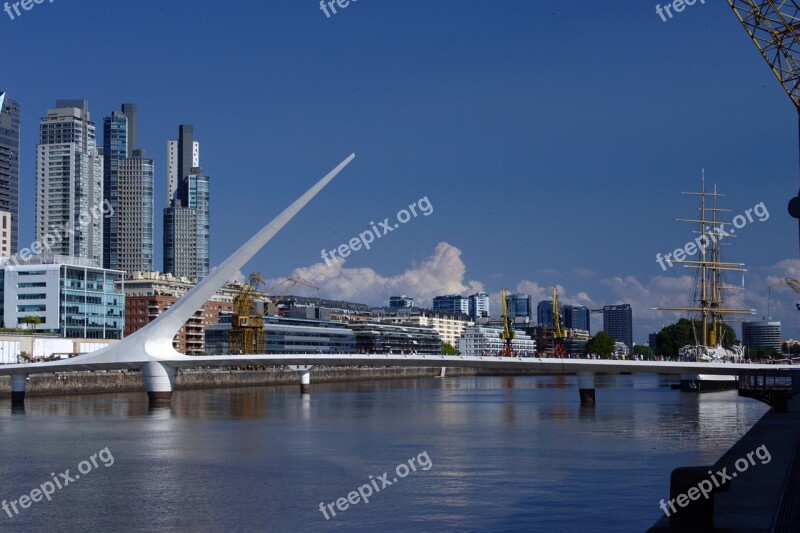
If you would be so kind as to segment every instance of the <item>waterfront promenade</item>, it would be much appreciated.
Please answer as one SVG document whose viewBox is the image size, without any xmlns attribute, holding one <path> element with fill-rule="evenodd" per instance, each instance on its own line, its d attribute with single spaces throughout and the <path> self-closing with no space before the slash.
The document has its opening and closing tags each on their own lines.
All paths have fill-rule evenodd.
<svg viewBox="0 0 800 533">
<path fill-rule="evenodd" d="M 738 441 L 708 469 L 714 473 L 725 470 L 733 478 L 724 484 L 726 491 L 714 494 L 713 531 L 726 532 L 800 532 L 800 510 L 797 505 L 800 494 L 800 398 L 796 397 L 789 401 L 788 412 L 781 412 L 771 409 Z M 769 461 L 764 464 L 756 456 L 743 473 L 736 470 L 736 462 L 762 446 L 769 452 Z M 683 528 L 670 528 L 669 519 L 663 513 L 649 532 L 687 531 Z M 685 510 L 679 507 L 675 516 L 683 512 L 691 512 L 691 500 Z M 664 487 L 665 501 L 669 492 L 669 480 L 665 480 Z"/>
</svg>

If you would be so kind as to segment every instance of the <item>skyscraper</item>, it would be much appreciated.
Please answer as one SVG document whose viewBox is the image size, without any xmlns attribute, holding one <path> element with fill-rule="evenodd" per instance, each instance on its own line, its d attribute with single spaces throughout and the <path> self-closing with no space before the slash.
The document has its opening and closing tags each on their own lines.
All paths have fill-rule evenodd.
<svg viewBox="0 0 800 533">
<path fill-rule="evenodd" d="M 562 307 L 564 320 L 564 327 L 571 329 L 578 329 L 588 331 L 590 331 L 590 311 L 585 306 L 575 305 L 565 305 Z"/>
<path fill-rule="evenodd" d="M 506 298 L 509 316 L 511 319 L 520 318 L 525 318 L 532 319 L 531 297 L 530 295 L 518 293 L 519 294 L 509 294 Z"/>
<path fill-rule="evenodd" d="M 20 132 L 20 106 L 4 92 L 0 92 L 0 210 L 8 213 L 7 227 L 3 227 L 0 231 L 0 249 L 4 249 L 10 254 L 17 254 L 19 241 L 18 225 L 19 221 L 19 154 Z"/>
<path fill-rule="evenodd" d="M 633 344 L 632 337 L 632 310 L 630 304 L 622 304 L 620 305 L 608 305 L 603 307 L 603 330 L 617 341 L 623 342 L 631 352 Z"/>
<path fill-rule="evenodd" d="M 553 304 L 552 300 L 543 300 L 538 303 L 537 308 L 537 322 L 539 326 L 549 327 L 553 328 L 555 324 L 553 312 Z"/>
<path fill-rule="evenodd" d="M 136 129 L 137 121 L 135 104 L 123 104 L 121 112 L 114 112 L 104 119 L 104 194 L 111 208 L 111 214 L 104 222 L 103 230 L 104 240 L 104 267 L 129 272 L 153 270 L 154 237 L 154 161 L 146 157 L 145 152 L 136 147 Z"/>
<path fill-rule="evenodd" d="M 164 272 L 180 277 L 199 279 L 205 276 L 209 269 L 209 177 L 204 175 L 199 164 L 199 143 L 193 140 L 193 127 L 189 125 L 181 125 L 179 129 L 179 140 L 168 140 L 168 206 L 164 211 Z"/>
<path fill-rule="evenodd" d="M 103 244 L 102 225 L 103 217 L 91 214 L 103 204 L 103 158 L 96 147 L 95 124 L 91 122 L 87 100 L 58 100 L 55 105 L 40 122 L 40 139 L 37 147 L 36 170 L 36 212 L 35 229 L 36 241 L 45 245 L 43 252 L 90 259 L 98 266 L 102 265 Z"/>
<path fill-rule="evenodd" d="M 468 313 L 472 318 L 489 317 L 490 312 L 489 301 L 489 295 L 484 292 L 478 292 L 468 297 Z"/>
</svg>

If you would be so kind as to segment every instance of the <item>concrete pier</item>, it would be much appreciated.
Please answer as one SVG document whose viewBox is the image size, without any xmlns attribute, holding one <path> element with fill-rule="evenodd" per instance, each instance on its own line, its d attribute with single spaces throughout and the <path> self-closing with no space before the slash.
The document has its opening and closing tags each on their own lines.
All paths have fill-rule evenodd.
<svg viewBox="0 0 800 533">
<path fill-rule="evenodd" d="M 594 405 L 596 400 L 595 395 L 596 384 L 595 373 L 591 372 L 578 372 L 577 374 L 579 393 L 581 404 L 588 405 Z"/>
<path fill-rule="evenodd" d="M 27 374 L 15 374 L 11 376 L 11 394 L 12 406 L 20 406 L 24 404 L 27 382 Z"/>
<path fill-rule="evenodd" d="M 721 481 L 726 474 L 730 479 L 724 482 L 727 491 L 714 493 L 713 514 L 713 531 L 738 532 L 800 531 L 800 509 L 797 504 L 800 493 L 800 398 L 796 397 L 789 401 L 788 412 L 780 412 L 772 408 L 735 444 L 712 466 L 708 468 L 712 473 L 703 479 Z M 679 519 L 671 526 L 669 518 L 664 513 L 648 532 L 687 531 L 678 525 Z M 695 501 L 689 501 L 685 507 L 676 506 L 676 513 L 670 513 L 675 518 L 683 512 L 691 512 L 689 507 L 703 501 L 702 497 Z M 696 528 L 692 531 L 712 531 L 707 528 Z M 671 491 L 664 487 L 665 498 Z M 724 475 L 716 474 L 724 470 Z"/>
</svg>

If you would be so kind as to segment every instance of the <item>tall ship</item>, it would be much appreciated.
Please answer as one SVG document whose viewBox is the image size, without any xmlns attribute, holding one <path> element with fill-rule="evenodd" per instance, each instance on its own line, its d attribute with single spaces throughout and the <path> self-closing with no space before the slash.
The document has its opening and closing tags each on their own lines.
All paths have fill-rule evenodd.
<svg viewBox="0 0 800 533">
<path fill-rule="evenodd" d="M 687 307 L 657 308 L 663 311 L 684 311 L 692 325 L 693 342 L 679 349 L 679 354 L 683 360 L 703 362 L 741 362 L 745 356 L 742 346 L 733 343 L 726 335 L 732 335 L 732 330 L 724 325 L 737 315 L 754 315 L 756 310 L 730 307 L 726 303 L 726 295 L 731 291 L 744 289 L 745 264 L 722 261 L 722 247 L 729 245 L 736 236 L 732 222 L 720 220 L 720 214 L 731 212 L 718 206 L 718 200 L 725 196 L 717 192 L 715 185 L 712 193 L 706 190 L 704 172 L 701 177 L 701 187 L 699 192 L 684 192 L 683 195 L 699 197 L 699 219 L 677 219 L 697 226 L 693 233 L 698 236 L 691 243 L 697 251 L 697 259 L 672 260 L 678 266 L 693 269 L 695 273 L 691 301 Z M 702 393 L 735 389 L 737 385 L 737 375 L 715 375 L 695 373 L 681 375 L 681 391 Z M 725 277 L 738 273 L 741 277 L 741 283 L 737 285 L 726 284 Z M 690 243 L 685 248 L 689 257 L 696 256 L 688 254 Z"/>
</svg>

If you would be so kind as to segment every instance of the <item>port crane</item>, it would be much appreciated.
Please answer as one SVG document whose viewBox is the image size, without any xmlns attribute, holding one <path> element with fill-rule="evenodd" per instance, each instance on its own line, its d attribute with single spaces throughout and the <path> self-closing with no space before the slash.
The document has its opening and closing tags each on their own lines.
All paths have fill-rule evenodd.
<svg viewBox="0 0 800 533">
<path fill-rule="evenodd" d="M 771 289 L 779 286 L 786 285 L 793 289 L 795 293 L 800 294 L 800 281 L 792 278 L 784 278 L 779 281 L 770 285 L 769 288 L 771 292 Z M 796 303 L 796 308 L 800 311 L 800 303 Z"/>
<path fill-rule="evenodd" d="M 248 281 L 240 286 L 239 292 L 233 298 L 234 313 L 232 319 L 232 326 L 228 333 L 229 353 L 234 354 L 261 354 L 266 353 L 266 333 L 264 329 L 264 315 L 268 314 L 270 305 L 274 309 L 286 294 L 297 285 L 301 285 L 318 290 L 320 289 L 309 282 L 297 277 L 287 278 L 263 291 L 258 290 L 259 286 L 266 283 L 260 273 L 254 272 L 250 276 Z M 269 302 L 263 314 L 258 311 L 255 301 L 259 299 Z M 283 288 L 278 295 L 270 297 L 269 294 L 281 287 Z"/>
<path fill-rule="evenodd" d="M 514 356 L 513 345 L 513 340 L 515 337 L 515 332 L 512 326 L 512 323 L 508 313 L 507 296 L 504 287 L 501 291 L 503 329 L 501 336 L 505 344 L 498 354 L 501 356 Z"/>
<path fill-rule="evenodd" d="M 553 292 L 553 306 L 554 334 L 553 355 L 557 357 L 563 357 L 567 355 L 564 344 L 567 337 L 567 333 L 562 327 L 559 307 L 558 302 L 557 287 L 554 285 Z"/>
<path fill-rule="evenodd" d="M 745 30 L 793 103 L 798 113 L 798 126 L 800 132 L 800 6 L 796 0 L 726 0 Z M 798 219 L 798 227 L 800 236 L 800 193 L 789 201 L 788 210 L 791 216 Z"/>
</svg>

